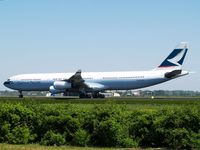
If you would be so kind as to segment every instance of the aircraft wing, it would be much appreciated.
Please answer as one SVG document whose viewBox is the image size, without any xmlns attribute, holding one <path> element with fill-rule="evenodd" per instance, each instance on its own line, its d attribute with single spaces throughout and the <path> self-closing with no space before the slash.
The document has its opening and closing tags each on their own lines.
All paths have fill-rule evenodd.
<svg viewBox="0 0 200 150">
<path fill-rule="evenodd" d="M 83 83 L 84 81 L 84 80 L 81 75 L 81 70 L 78 70 L 74 75 L 70 77 L 67 81 L 71 83 Z"/>
<path fill-rule="evenodd" d="M 82 78 L 81 74 L 81 70 L 78 70 L 76 73 L 67 80 L 64 80 L 72 84 L 73 86 L 71 87 L 78 89 L 84 89 L 82 88 L 87 89 L 91 89 L 95 91 L 95 90 L 99 91 L 97 90 L 101 90 L 105 88 L 104 85 L 98 83 L 88 82 L 84 82 L 86 81 Z"/>
<path fill-rule="evenodd" d="M 86 83 L 85 85 L 85 81 L 82 77 L 81 74 L 81 70 L 78 70 L 74 75 L 69 78 L 69 79 L 63 81 L 66 81 L 70 83 L 71 83 L 73 88 L 80 88 L 78 89 L 83 88 L 87 87 Z"/>
</svg>

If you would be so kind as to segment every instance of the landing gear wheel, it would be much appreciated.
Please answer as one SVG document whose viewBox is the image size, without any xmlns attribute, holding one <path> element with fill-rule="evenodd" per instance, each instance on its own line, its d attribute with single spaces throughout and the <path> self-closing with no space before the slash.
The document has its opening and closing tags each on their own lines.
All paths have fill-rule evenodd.
<svg viewBox="0 0 200 150">
<path fill-rule="evenodd" d="M 23 96 L 22 91 L 19 91 L 20 95 L 19 93 L 19 98 L 23 98 Z"/>
<path fill-rule="evenodd" d="M 79 94 L 79 98 L 85 98 L 85 94 L 81 93 Z"/>
<path fill-rule="evenodd" d="M 104 95 L 100 93 L 95 93 L 94 95 L 93 93 L 93 98 L 105 98 L 105 95 Z"/>
<path fill-rule="evenodd" d="M 85 93 L 87 94 L 83 93 L 80 93 L 79 96 L 79 98 L 92 98 L 93 97 L 91 93 Z"/>
<path fill-rule="evenodd" d="M 99 98 L 105 98 L 105 95 L 101 94 L 99 94 Z"/>
</svg>

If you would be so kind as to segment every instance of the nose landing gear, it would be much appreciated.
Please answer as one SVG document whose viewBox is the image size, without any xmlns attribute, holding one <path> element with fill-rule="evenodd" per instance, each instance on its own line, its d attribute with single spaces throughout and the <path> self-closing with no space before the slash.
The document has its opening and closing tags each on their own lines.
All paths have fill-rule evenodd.
<svg viewBox="0 0 200 150">
<path fill-rule="evenodd" d="M 23 98 L 23 96 L 22 91 L 19 91 L 19 98 Z"/>
</svg>

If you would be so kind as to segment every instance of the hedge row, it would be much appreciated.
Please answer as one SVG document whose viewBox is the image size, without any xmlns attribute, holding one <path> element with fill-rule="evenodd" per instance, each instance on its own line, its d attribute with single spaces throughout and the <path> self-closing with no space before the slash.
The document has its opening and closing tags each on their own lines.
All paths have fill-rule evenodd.
<svg viewBox="0 0 200 150">
<path fill-rule="evenodd" d="M 197 107 L 184 107 L 175 109 L 175 107 L 171 108 L 150 110 L 130 110 L 124 105 L 111 104 L 95 105 L 90 108 L 73 105 L 51 104 L 44 104 L 40 105 L 36 104 L 11 104 L 5 103 L 0 106 L 0 142 L 3 143 L 24 144 L 31 143 L 39 143 L 43 145 L 66 145 L 89 146 L 114 147 L 166 147 L 180 149 L 185 148 L 200 148 L 200 109 Z"/>
</svg>

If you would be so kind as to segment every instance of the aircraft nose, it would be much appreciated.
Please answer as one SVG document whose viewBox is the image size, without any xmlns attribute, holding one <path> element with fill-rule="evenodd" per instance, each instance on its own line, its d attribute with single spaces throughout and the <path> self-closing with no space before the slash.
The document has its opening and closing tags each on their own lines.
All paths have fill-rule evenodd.
<svg viewBox="0 0 200 150">
<path fill-rule="evenodd" d="M 5 87 L 7 84 L 6 80 L 3 84 Z"/>
<path fill-rule="evenodd" d="M 5 84 L 3 85 L 7 87 L 10 83 L 10 81 L 6 81 L 2 84 Z"/>
</svg>

